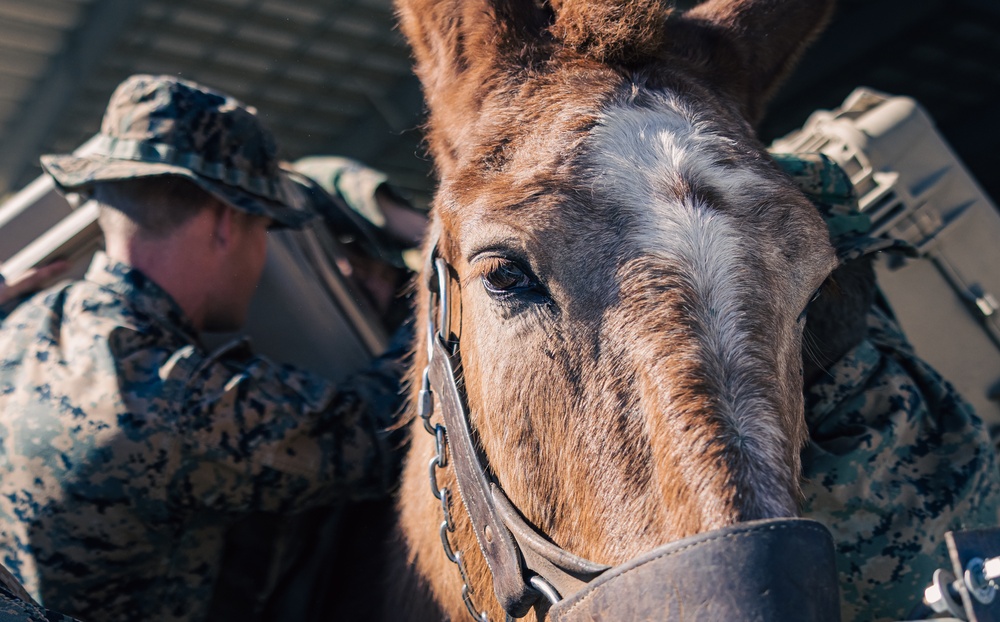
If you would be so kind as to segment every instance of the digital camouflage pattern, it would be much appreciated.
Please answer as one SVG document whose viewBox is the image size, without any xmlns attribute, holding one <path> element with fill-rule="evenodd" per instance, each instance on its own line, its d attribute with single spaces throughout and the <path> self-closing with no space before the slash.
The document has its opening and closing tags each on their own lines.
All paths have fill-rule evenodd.
<svg viewBox="0 0 1000 622">
<path fill-rule="evenodd" d="M 836 542 L 843 620 L 901 620 L 916 607 L 936 568 L 951 568 L 944 538 L 945 531 L 997 526 L 1000 515 L 1000 487 L 994 450 L 980 421 L 953 388 L 914 354 L 898 327 L 878 308 L 869 316 L 869 337 L 829 369 L 829 374 L 811 386 L 806 393 L 806 417 L 811 440 L 803 452 L 803 515 L 823 522 L 831 531 Z"/>
<path fill-rule="evenodd" d="M 340 156 L 312 156 L 297 160 L 293 165 L 294 169 L 315 180 L 329 194 L 342 202 L 376 228 L 384 228 L 386 219 L 376 198 L 377 191 L 382 188 L 388 188 L 388 176 L 383 172 L 369 167 L 358 161 Z"/>
<path fill-rule="evenodd" d="M 365 537 L 349 530 L 350 522 L 370 511 L 368 504 L 342 504 L 297 516 L 257 515 L 250 517 L 228 533 L 223 563 L 210 611 L 213 620 L 249 622 L 274 619 L 274 610 L 289 619 L 324 619 L 330 606 L 339 597 L 328 589 L 323 570 L 331 565 L 342 567 L 353 562 L 345 553 L 346 541 Z M 376 191 L 392 189 L 385 174 L 354 160 L 336 156 L 314 156 L 291 163 L 292 178 L 302 184 L 313 206 L 349 261 L 356 295 L 365 296 L 365 289 L 358 277 L 380 279 L 389 286 L 398 283 L 397 296 L 380 323 L 390 332 L 409 315 L 410 304 L 404 300 L 409 274 L 402 266 L 402 245 L 382 230 L 386 222 Z M 405 329 L 394 338 L 409 340 L 409 333 Z"/>
<path fill-rule="evenodd" d="M 117 87 L 106 110 L 100 133 L 88 147 L 85 155 L 44 155 L 40 161 L 63 190 L 79 190 L 97 182 L 152 176 L 175 175 L 189 179 L 234 208 L 273 219 L 278 226 L 300 227 L 314 216 L 305 198 L 280 167 L 276 142 L 251 108 L 231 97 L 195 83 L 168 76 L 134 75 Z"/>
<path fill-rule="evenodd" d="M 378 192 L 384 192 L 399 205 L 409 205 L 408 201 L 400 196 L 390 183 L 386 174 L 355 160 L 339 156 L 312 156 L 297 160 L 290 167 L 317 183 L 324 192 L 312 202 L 332 231 L 342 240 L 349 235 L 350 241 L 359 244 L 367 256 L 403 269 L 408 267 L 404 256 L 411 247 L 395 239 L 386 232 L 386 218 L 378 197 Z"/>
<path fill-rule="evenodd" d="M 842 263 L 873 253 L 883 251 L 899 252 L 909 256 L 916 256 L 916 250 L 905 241 L 883 237 L 872 237 L 867 235 L 872 227 L 868 214 L 859 211 L 854 187 L 847 173 L 828 156 L 818 153 L 785 154 L 771 153 L 772 157 L 783 171 L 788 174 L 799 188 L 813 203 L 821 213 L 829 229 L 831 241 Z"/>
<path fill-rule="evenodd" d="M 223 533 L 237 518 L 251 512 L 290 512 L 346 499 L 383 495 L 398 474 L 397 439 L 385 433 L 399 407 L 402 343 L 337 390 L 316 376 L 251 355 L 244 342 L 207 354 L 187 318 L 169 295 L 138 271 L 97 256 L 85 280 L 58 286 L 23 303 L 7 318 L 0 333 L 0 540 L 3 562 L 44 606 L 94 620 L 202 620 L 218 569 Z"/>
<path fill-rule="evenodd" d="M 51 612 L 43 609 L 27 594 L 22 585 L 0 564 L 0 622 L 77 622 L 73 619 L 55 612 Z"/>
<path fill-rule="evenodd" d="M 836 545 L 843 620 L 902 620 L 918 606 L 936 568 L 951 568 L 944 537 L 945 531 L 996 526 L 1000 517 L 1000 483 L 995 454 L 983 425 L 953 387 L 918 358 L 887 311 L 874 307 L 868 317 L 868 337 L 829 369 L 826 375 L 806 390 L 806 417 L 811 439 L 802 453 L 804 484 L 803 516 L 821 521 L 832 531 Z M 779 155 L 779 163 L 830 222 L 831 238 L 843 262 L 880 250 L 912 251 L 906 244 L 868 236 L 867 217 L 858 213 L 853 188 L 845 173 L 825 155 Z"/>
</svg>

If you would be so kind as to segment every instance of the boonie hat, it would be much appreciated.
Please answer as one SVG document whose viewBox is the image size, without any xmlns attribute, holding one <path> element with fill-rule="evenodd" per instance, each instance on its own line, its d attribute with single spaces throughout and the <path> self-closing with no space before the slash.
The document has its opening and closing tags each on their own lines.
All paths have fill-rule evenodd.
<svg viewBox="0 0 1000 622">
<path fill-rule="evenodd" d="M 86 155 L 45 155 L 41 157 L 42 165 L 62 189 L 69 191 L 83 189 L 94 183 L 148 177 L 172 175 L 187 178 L 223 202 L 242 211 L 271 218 L 277 226 L 299 228 L 315 215 L 302 191 L 280 167 L 275 140 L 256 115 L 254 109 L 229 96 L 192 82 L 169 76 L 134 75 L 118 86 L 111 98 L 103 119 L 101 132 L 90 144 Z"/>
</svg>

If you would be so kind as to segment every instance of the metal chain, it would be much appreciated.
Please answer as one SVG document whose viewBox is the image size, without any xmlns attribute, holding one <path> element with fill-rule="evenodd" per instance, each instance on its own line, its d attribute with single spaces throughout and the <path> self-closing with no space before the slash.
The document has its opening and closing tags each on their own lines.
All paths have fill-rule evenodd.
<svg viewBox="0 0 1000 622">
<path fill-rule="evenodd" d="M 455 551 L 450 543 L 449 534 L 454 532 L 455 526 L 451 514 L 451 491 L 446 487 L 437 487 L 437 470 L 448 466 L 446 429 L 440 424 L 431 424 L 430 419 L 433 413 L 433 393 L 430 386 L 428 366 L 423 373 L 418 405 L 418 413 L 422 420 L 425 430 L 435 438 L 435 454 L 429 462 L 428 469 L 431 492 L 441 503 L 443 518 L 439 531 L 442 544 L 446 557 L 458 567 L 463 584 L 462 589 L 462 599 L 471 617 L 479 622 L 490 622 L 485 610 L 478 611 L 472 599 L 472 591 L 461 551 Z"/>
</svg>

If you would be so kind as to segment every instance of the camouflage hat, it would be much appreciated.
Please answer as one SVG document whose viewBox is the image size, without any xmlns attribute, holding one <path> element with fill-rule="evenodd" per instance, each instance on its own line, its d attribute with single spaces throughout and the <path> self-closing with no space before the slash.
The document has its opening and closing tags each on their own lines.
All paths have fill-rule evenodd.
<svg viewBox="0 0 1000 622">
<path fill-rule="evenodd" d="M 44 168 L 65 191 L 83 189 L 94 183 L 145 177 L 172 175 L 187 178 L 228 205 L 248 213 L 269 217 L 279 226 L 298 228 L 314 216 L 303 193 L 280 167 L 274 138 L 257 117 L 254 110 L 231 97 L 194 83 L 169 76 L 135 75 L 125 80 L 114 92 L 105 113 L 100 134 L 90 143 L 86 155 L 44 155 L 41 159 Z"/>
<path fill-rule="evenodd" d="M 314 206 L 334 233 L 341 239 L 349 238 L 358 243 L 370 257 L 378 258 L 397 267 L 406 267 L 403 256 L 404 247 L 385 233 L 386 221 L 382 206 L 377 198 L 377 191 L 383 189 L 394 198 L 399 197 L 388 184 L 388 176 L 355 160 L 338 156 L 310 156 L 291 163 L 290 168 L 319 187 L 312 193 Z M 397 199 L 400 204 L 407 204 L 405 199 Z"/>
</svg>

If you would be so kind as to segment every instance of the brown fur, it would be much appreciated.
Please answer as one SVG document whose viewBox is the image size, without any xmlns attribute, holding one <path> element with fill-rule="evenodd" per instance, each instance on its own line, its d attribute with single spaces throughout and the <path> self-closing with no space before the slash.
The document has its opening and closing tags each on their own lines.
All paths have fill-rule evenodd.
<svg viewBox="0 0 1000 622">
<path fill-rule="evenodd" d="M 655 56 L 660 49 L 665 38 L 665 28 L 670 9 L 659 0 L 620 0 L 606 3 L 552 2 L 556 17 L 551 29 L 553 36 L 567 47 L 581 54 L 602 62 L 636 62 Z"/>
<path fill-rule="evenodd" d="M 591 2 L 564 0 L 542 6 L 528 0 L 398 0 L 402 28 L 413 48 L 430 113 L 428 139 L 440 178 L 430 237 L 456 271 L 460 285 L 453 324 L 459 337 L 470 416 L 494 476 L 529 520 L 567 550 L 602 563 L 617 564 L 665 542 L 735 522 L 796 513 L 800 446 L 806 435 L 802 414 L 801 327 L 795 320 L 833 264 L 824 226 L 813 208 L 775 169 L 750 129 L 776 85 L 829 15 L 831 2 L 808 0 L 711 0 L 682 16 L 656 0 Z M 752 424 L 780 430 L 780 438 L 751 434 L 733 422 L 719 400 L 732 389 L 704 336 L 711 318 L 684 263 L 648 250 L 640 224 L 646 207 L 598 191 L 602 176 L 630 172 L 595 168 L 595 136 L 609 107 L 655 108 L 666 93 L 685 103 L 715 139 L 701 154 L 721 170 L 750 171 L 774 183 L 740 190 L 740 202 L 690 171 L 669 171 L 651 192 L 667 203 L 693 197 L 729 219 L 745 236 L 737 246 L 741 297 L 735 321 L 749 337 L 744 357 L 755 364 L 741 379 L 756 407 Z M 426 589 L 447 618 L 464 618 L 459 571 L 445 558 L 438 536 L 441 506 L 430 494 L 426 472 L 434 441 L 416 422 L 400 495 L 400 528 L 408 551 L 398 590 Z M 464 509 L 456 494 L 454 547 L 466 557 L 475 602 L 495 619 L 504 619 Z M 501 261 L 520 261 L 544 286 L 544 295 L 501 302 L 485 290 L 482 276 Z M 430 296 L 422 286 L 417 298 L 418 335 L 423 336 Z M 427 360 L 423 340 L 415 347 L 414 390 Z M 439 483 L 456 491 L 451 468 L 440 472 Z"/>
</svg>

